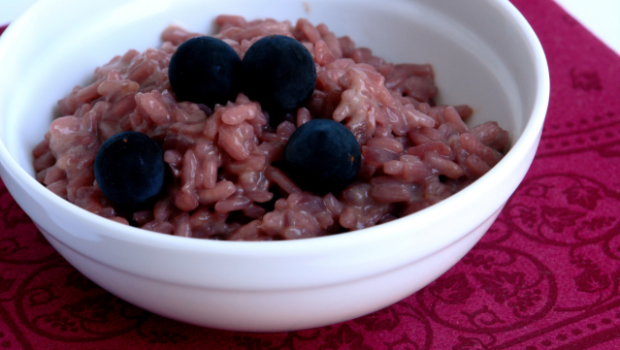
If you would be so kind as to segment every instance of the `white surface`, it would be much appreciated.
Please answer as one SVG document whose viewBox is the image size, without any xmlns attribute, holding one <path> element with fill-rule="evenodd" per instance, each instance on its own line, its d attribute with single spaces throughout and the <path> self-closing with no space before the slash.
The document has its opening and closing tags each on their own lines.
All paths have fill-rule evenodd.
<svg viewBox="0 0 620 350">
<path fill-rule="evenodd" d="M 620 1 L 616 0 L 555 0 L 573 16 L 577 19 L 609 46 L 620 54 L 620 13 Z M 18 17 L 22 13 L 32 4 L 38 0 L 0 0 L 0 25 L 7 23 Z"/>
<path fill-rule="evenodd" d="M 620 54 L 620 0 L 555 0 L 559 3 L 574 17 L 577 19 L 609 46 Z"/>
<path fill-rule="evenodd" d="M 126 301 L 160 315 L 194 324 L 232 330 L 271 331 L 283 331 L 313 328 L 354 318 L 376 311 L 401 300 L 431 282 L 461 259 L 478 241 L 494 221 L 501 210 L 501 208 L 480 226 L 450 246 L 415 263 L 365 279 L 313 288 L 264 292 L 224 289 L 212 289 L 198 293 L 192 288 L 185 288 L 110 268 L 73 251 L 45 231 L 41 231 L 48 240 L 67 260 L 95 283 Z"/>
<path fill-rule="evenodd" d="M 0 174 L 11 194 L 61 254 L 86 276 L 122 298 L 150 310 L 175 319 L 216 328 L 258 331 L 282 331 L 319 326 L 354 318 L 386 306 L 424 287 L 462 257 L 486 230 L 528 170 L 537 147 L 548 102 L 550 80 L 541 47 L 525 20 L 507 2 L 491 0 L 470 0 L 462 3 L 451 0 L 308 0 L 311 11 L 306 13 L 302 1 L 278 0 L 263 1 L 149 0 L 42 0 L 6 30 L 0 43 L 0 66 L 10 67 L 0 83 Z M 385 224 L 352 233 L 299 241 L 279 242 L 222 242 L 161 235 L 118 224 L 85 211 L 55 196 L 32 178 L 31 149 L 43 136 L 51 120 L 51 107 L 77 83 L 87 80 L 95 66 L 128 49 L 157 45 L 160 31 L 172 20 L 182 23 L 192 30 L 204 30 L 215 14 L 236 12 L 249 17 L 273 16 L 279 19 L 306 17 L 313 23 L 327 22 L 338 35 L 346 34 L 397 61 L 432 61 L 445 102 L 452 103 L 456 95 L 478 107 L 475 123 L 493 118 L 513 134 L 513 147 L 503 160 L 481 179 L 445 201 L 420 212 Z M 408 32 L 425 33 L 414 36 L 401 35 Z"/>
<path fill-rule="evenodd" d="M 16 18 L 23 13 L 26 9 L 38 0 L 0 0 L 0 25 L 2 25 L 10 22 Z"/>
</svg>

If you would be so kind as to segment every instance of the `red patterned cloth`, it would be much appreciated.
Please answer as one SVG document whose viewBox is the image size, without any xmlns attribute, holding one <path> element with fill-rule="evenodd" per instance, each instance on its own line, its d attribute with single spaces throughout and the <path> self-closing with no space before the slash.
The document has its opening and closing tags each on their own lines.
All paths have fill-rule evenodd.
<svg viewBox="0 0 620 350">
<path fill-rule="evenodd" d="M 620 166 L 620 57 L 605 46 L 551 0 L 513 0 L 539 36 L 548 58 L 551 77 L 551 99 L 541 145 L 530 171 L 495 223 L 479 244 L 457 265 L 423 290 L 392 306 L 362 318 L 318 329 L 278 334 L 257 334 L 220 331 L 192 326 L 157 316 L 117 299 L 88 280 L 74 269 L 47 243 L 0 182 L 0 349 L 203 349 L 294 350 L 311 349 L 392 350 L 451 349 L 455 350 L 494 349 L 590 349 L 603 350 L 620 349 L 620 180 L 617 176 Z"/>
</svg>

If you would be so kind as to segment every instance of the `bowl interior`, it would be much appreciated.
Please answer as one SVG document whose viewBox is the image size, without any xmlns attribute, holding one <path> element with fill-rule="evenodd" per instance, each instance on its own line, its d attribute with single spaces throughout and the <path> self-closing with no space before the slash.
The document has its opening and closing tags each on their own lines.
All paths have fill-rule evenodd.
<svg viewBox="0 0 620 350">
<path fill-rule="evenodd" d="M 526 36 L 494 1 L 480 0 L 465 2 L 392 0 L 388 1 L 319 0 L 303 1 L 272 0 L 268 1 L 232 0 L 226 2 L 198 0 L 165 1 L 121 0 L 87 2 L 64 0 L 66 12 L 47 22 L 44 31 L 37 31 L 25 21 L 32 23 L 32 17 L 17 20 L 7 31 L 7 37 L 0 47 L 0 61 L 4 67 L 12 67 L 0 89 L 0 138 L 20 167 L 33 177 L 31 150 L 42 139 L 53 118 L 57 116 L 56 101 L 68 94 L 75 85 L 85 85 L 91 81 L 94 68 L 105 64 L 113 57 L 133 48 L 139 50 L 161 45 L 159 35 L 168 24 L 177 23 L 191 30 L 207 33 L 213 33 L 215 16 L 222 13 L 242 15 L 248 19 L 269 17 L 293 22 L 303 16 L 315 24 L 324 23 L 338 36 L 349 35 L 358 45 L 371 48 L 374 54 L 396 63 L 432 63 L 440 93 L 438 100 L 440 104 L 469 104 L 474 110 L 470 126 L 494 119 L 510 132 L 512 146 L 526 127 L 537 94 L 534 60 L 525 46 Z M 25 17 L 41 16 L 54 1 L 42 0 Z M 8 46 L 14 52 L 7 56 Z M 10 35 L 14 29 L 20 36 Z M 90 13 L 88 17 L 78 16 L 83 13 Z"/>
</svg>

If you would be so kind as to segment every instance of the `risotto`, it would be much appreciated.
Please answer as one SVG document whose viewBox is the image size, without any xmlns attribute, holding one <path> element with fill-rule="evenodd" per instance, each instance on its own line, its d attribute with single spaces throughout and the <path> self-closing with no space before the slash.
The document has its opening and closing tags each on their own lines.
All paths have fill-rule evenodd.
<svg viewBox="0 0 620 350">
<path fill-rule="evenodd" d="M 220 31 L 213 36 L 226 42 L 241 58 L 253 43 L 268 35 L 285 35 L 296 39 L 308 49 L 316 65 L 316 86 L 309 103 L 288 115 L 275 129 L 268 124 L 269 116 L 258 103 L 239 93 L 234 101 L 212 108 L 190 102 L 178 102 L 168 81 L 168 64 L 177 47 L 187 40 L 205 34 L 191 33 L 177 26 L 167 27 L 162 34 L 163 43 L 159 49 L 149 49 L 141 53 L 131 50 L 94 71 L 94 84 L 76 88 L 57 103 L 62 117 L 55 119 L 44 139 L 33 151 L 36 178 L 51 191 L 81 208 L 118 222 L 165 234 L 224 240 L 277 240 L 315 237 L 352 231 L 387 222 L 416 212 L 447 198 L 487 172 L 500 160 L 509 140 L 508 133 L 492 121 L 470 128 L 464 121 L 473 111 L 467 106 L 438 106 L 433 102 L 437 93 L 432 66 L 425 64 L 392 64 L 374 55 L 370 49 L 357 47 L 348 36 L 338 37 L 323 24 L 315 26 L 302 18 L 294 24 L 267 19 L 250 21 L 237 16 L 221 15 L 216 20 Z M 355 181 L 342 191 L 321 196 L 303 191 L 278 164 L 282 159 L 287 140 L 304 123 L 318 118 L 339 121 L 351 131 L 361 146 L 362 162 Z M 131 130 L 146 134 L 161 145 L 169 172 L 165 190 L 151 208 L 129 212 L 116 206 L 103 195 L 95 180 L 93 165 L 98 149 L 105 140 L 120 132 Z"/>
</svg>

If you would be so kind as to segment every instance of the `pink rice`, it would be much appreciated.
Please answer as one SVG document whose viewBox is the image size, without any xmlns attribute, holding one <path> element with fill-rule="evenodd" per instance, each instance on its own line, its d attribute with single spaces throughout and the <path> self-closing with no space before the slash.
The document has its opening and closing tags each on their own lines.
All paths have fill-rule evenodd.
<svg viewBox="0 0 620 350">
<path fill-rule="evenodd" d="M 466 106 L 434 106 L 433 99 L 437 94 L 432 67 L 428 65 L 386 63 L 366 48 L 358 48 L 348 36 L 337 38 L 323 23 L 316 26 L 301 18 L 293 27 L 289 21 L 259 20 L 248 22 L 241 17 L 223 15 L 215 19 L 221 30 L 214 36 L 227 42 L 241 57 L 252 44 L 264 36 L 278 34 L 295 38 L 308 48 L 316 63 L 317 86 L 310 102 L 273 130 L 268 124 L 268 116 L 257 103 L 240 93 L 235 101 L 214 109 L 188 102 L 177 102 L 168 82 L 168 63 L 177 46 L 198 34 L 171 25 L 162 32 L 163 46 L 142 53 L 132 50 L 95 70 L 95 82 L 85 87 L 77 87 L 57 104 L 63 116 L 53 121 L 45 138 L 33 151 L 36 178 L 54 193 L 91 212 L 124 224 L 130 223 L 102 193 L 95 182 L 93 164 L 99 145 L 117 132 L 132 130 L 147 134 L 164 146 L 164 158 L 173 175 L 166 194 L 150 209 L 137 212 L 129 218 L 132 224 L 147 230 L 180 236 L 229 240 L 276 240 L 314 237 L 356 230 L 383 223 L 416 212 L 447 198 L 487 172 L 499 161 L 508 142 L 508 134 L 493 121 L 471 128 L 462 121 L 473 112 Z M 347 125 L 362 146 L 363 161 L 357 180 L 340 193 L 331 193 L 321 197 L 301 190 L 284 172 L 270 164 L 281 159 L 287 140 L 297 127 L 313 118 L 332 118 Z"/>
</svg>

